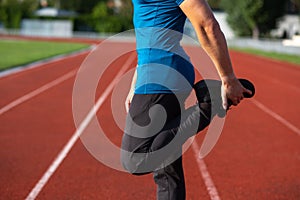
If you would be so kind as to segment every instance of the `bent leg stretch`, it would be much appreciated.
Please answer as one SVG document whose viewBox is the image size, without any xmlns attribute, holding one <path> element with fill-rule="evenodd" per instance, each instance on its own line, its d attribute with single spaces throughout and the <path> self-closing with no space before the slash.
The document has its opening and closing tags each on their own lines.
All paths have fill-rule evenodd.
<svg viewBox="0 0 300 200">
<path fill-rule="evenodd" d="M 166 102 L 162 99 L 174 99 L 170 95 L 162 94 L 163 98 L 156 98 L 155 104 L 161 104 L 169 115 L 163 128 L 157 133 L 151 133 L 151 128 L 147 129 L 149 132 L 149 137 L 143 132 L 140 137 L 130 134 L 135 130 L 128 130 L 127 128 L 123 138 L 122 146 L 123 152 L 122 160 L 125 168 L 130 172 L 134 174 L 143 174 L 152 172 L 169 164 L 181 156 L 181 149 L 186 140 L 209 125 L 210 121 L 209 117 L 210 115 L 210 108 L 208 104 L 205 109 L 200 109 L 198 105 L 195 105 L 185 110 L 180 115 L 180 108 L 173 107 L 171 114 L 174 116 L 170 116 L 167 109 L 170 109 L 170 101 L 168 101 L 168 105 L 162 105 Z M 142 118 L 150 123 L 151 119 L 149 119 L 149 106 L 144 112 L 141 106 L 137 106 L 139 111 L 143 113 L 143 117 L 140 115 L 137 119 L 135 113 L 129 113 L 130 117 L 133 118 L 133 122 L 136 123 L 143 124 L 138 121 Z M 159 117 L 155 115 L 155 109 L 152 113 L 152 118 Z M 133 100 L 131 108 L 135 111 L 135 105 Z M 143 125 L 147 125 L 145 122 Z M 154 105 L 153 102 L 150 104 Z M 132 126 L 127 124 L 127 126 Z"/>
<path fill-rule="evenodd" d="M 210 107 L 201 106 L 205 109 L 201 110 L 197 104 L 184 111 L 184 102 L 187 96 L 177 99 L 176 95 L 166 94 L 156 94 L 154 95 L 135 95 L 132 102 L 128 116 L 126 127 L 122 143 L 122 161 L 124 168 L 133 174 L 138 175 L 147 174 L 153 172 L 154 181 L 157 185 L 157 199 L 185 199 L 185 188 L 181 154 L 182 146 L 188 138 L 207 127 L 210 121 L 207 116 L 210 116 Z M 151 122 L 158 123 L 155 119 L 162 119 L 162 114 L 159 108 L 155 109 L 154 106 L 160 104 L 164 109 L 167 115 L 163 127 L 159 129 L 156 134 L 157 127 L 150 127 Z M 136 129 L 140 131 L 140 136 Z M 142 127 L 146 127 L 144 131 Z"/>
</svg>

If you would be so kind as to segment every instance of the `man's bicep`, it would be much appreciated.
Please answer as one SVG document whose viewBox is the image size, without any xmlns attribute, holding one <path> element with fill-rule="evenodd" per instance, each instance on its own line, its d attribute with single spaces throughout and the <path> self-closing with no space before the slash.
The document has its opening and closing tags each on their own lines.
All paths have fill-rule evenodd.
<svg viewBox="0 0 300 200">
<path fill-rule="evenodd" d="M 205 23 L 209 22 L 212 20 L 214 20 L 214 16 L 206 0 L 184 0 L 179 6 L 181 9 L 193 24 L 194 26 L 195 24 L 195 23 L 199 25 L 205 25 Z"/>
</svg>

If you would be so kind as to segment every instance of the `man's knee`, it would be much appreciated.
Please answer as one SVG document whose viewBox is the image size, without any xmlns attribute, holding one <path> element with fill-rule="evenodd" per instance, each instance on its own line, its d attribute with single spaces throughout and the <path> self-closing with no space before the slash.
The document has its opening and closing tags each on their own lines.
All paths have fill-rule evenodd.
<svg viewBox="0 0 300 200">
<path fill-rule="evenodd" d="M 143 166 L 144 166 L 143 160 L 144 160 L 141 156 L 137 156 L 132 153 L 124 151 L 122 151 L 121 156 L 121 162 L 124 169 L 128 172 L 133 175 L 140 176 L 152 173 L 151 171 L 146 171 Z"/>
</svg>

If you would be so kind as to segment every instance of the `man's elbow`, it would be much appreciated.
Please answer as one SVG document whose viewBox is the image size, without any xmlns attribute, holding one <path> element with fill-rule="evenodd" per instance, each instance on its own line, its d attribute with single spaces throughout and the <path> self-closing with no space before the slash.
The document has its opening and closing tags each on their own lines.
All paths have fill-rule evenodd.
<svg viewBox="0 0 300 200">
<path fill-rule="evenodd" d="M 222 34 L 219 23 L 218 24 L 217 20 L 213 19 L 205 22 L 204 23 L 202 26 L 208 36 L 209 35 L 215 36 L 220 34 L 221 32 Z"/>
</svg>

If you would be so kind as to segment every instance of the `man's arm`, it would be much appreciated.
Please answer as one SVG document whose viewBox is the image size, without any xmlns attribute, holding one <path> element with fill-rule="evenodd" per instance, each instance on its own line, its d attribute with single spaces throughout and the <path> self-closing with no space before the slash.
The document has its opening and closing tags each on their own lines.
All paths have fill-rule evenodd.
<svg viewBox="0 0 300 200">
<path fill-rule="evenodd" d="M 243 98 L 243 93 L 245 92 L 251 94 L 251 91 L 246 90 L 240 83 L 237 79 L 234 73 L 231 62 L 226 41 L 224 35 L 221 30 L 218 23 L 215 18 L 209 6 L 205 0 L 186 0 L 179 6 L 182 10 L 190 20 L 196 32 L 198 39 L 201 44 L 203 48 L 211 58 L 217 70 L 222 81 L 222 93 L 223 105 L 224 109 L 228 107 L 227 98 L 232 99 L 233 105 L 237 105 Z"/>
</svg>

